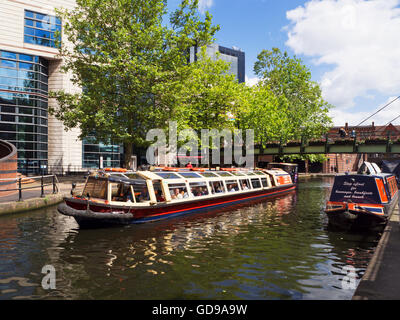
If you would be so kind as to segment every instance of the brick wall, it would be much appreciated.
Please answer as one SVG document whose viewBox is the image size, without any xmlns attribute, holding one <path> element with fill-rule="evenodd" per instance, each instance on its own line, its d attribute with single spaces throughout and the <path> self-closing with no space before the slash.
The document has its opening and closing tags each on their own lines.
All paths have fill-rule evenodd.
<svg viewBox="0 0 400 320">
<path fill-rule="evenodd" d="M 2 180 L 5 179 L 12 179 L 17 177 L 17 151 L 15 147 L 11 144 L 0 139 L 0 153 L 2 156 L 0 159 L 0 197 L 1 197 L 12 193 L 16 191 L 4 191 L 7 190 L 16 189 L 16 181 Z"/>
</svg>

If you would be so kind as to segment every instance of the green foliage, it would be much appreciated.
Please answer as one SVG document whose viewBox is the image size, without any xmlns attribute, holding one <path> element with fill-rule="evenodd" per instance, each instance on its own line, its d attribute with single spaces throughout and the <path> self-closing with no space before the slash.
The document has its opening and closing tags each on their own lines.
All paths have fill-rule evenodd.
<svg viewBox="0 0 400 320">
<path fill-rule="evenodd" d="M 258 134 L 259 136 L 264 135 L 263 139 L 272 140 L 278 138 L 283 142 L 290 140 L 298 140 L 302 137 L 307 138 L 319 137 L 326 132 L 328 128 L 333 124 L 327 113 L 331 106 L 322 98 L 321 91 L 317 83 L 312 81 L 310 72 L 300 59 L 290 57 L 286 52 L 282 53 L 279 49 L 273 47 L 272 51 L 264 50 L 258 55 L 258 59 L 254 67 L 254 71 L 261 80 L 258 85 L 258 90 L 253 93 L 261 96 L 256 98 L 253 107 L 257 111 L 256 114 L 262 114 L 263 108 L 267 113 L 271 110 L 282 114 L 271 119 L 271 117 L 263 117 L 252 122 L 257 121 L 257 123 L 250 122 L 249 125 L 253 125 L 258 130 L 267 130 L 271 134 Z M 273 94 L 277 100 L 264 98 Z"/>
<path fill-rule="evenodd" d="M 214 60 L 207 55 L 204 46 L 196 61 L 190 64 L 190 71 L 191 77 L 185 82 L 185 86 L 182 91 L 181 100 L 175 109 L 173 117 L 178 121 L 178 130 L 189 128 L 195 130 L 200 134 L 200 130 L 205 129 L 215 129 L 219 131 L 225 129 L 235 130 L 235 122 L 228 119 L 227 114 L 229 112 L 235 115 L 241 102 L 241 94 L 245 87 L 245 84 L 239 84 L 234 75 L 228 74 L 229 64 L 219 59 Z"/>
<path fill-rule="evenodd" d="M 211 43 L 218 27 L 212 26 L 209 13 L 202 21 L 197 11 L 198 1 L 183 0 L 179 8 L 172 14 L 168 25 L 162 22 L 167 13 L 166 0 L 77 0 L 77 7 L 73 10 L 60 10 L 56 13 L 63 18 L 66 38 L 61 45 L 60 54 L 64 62 L 62 71 L 72 74 L 72 83 L 80 88 L 84 88 L 81 92 L 73 93 L 62 91 L 52 92 L 50 97 L 57 98 L 58 107 L 50 110 L 68 128 L 79 127 L 83 138 L 94 131 L 98 140 L 105 140 L 110 138 L 117 143 L 144 145 L 147 131 L 154 128 L 165 128 L 175 112 L 174 108 L 183 100 L 182 93 L 186 81 L 191 77 L 192 69 L 187 62 L 188 49 L 194 45 L 202 46 Z"/>
<path fill-rule="evenodd" d="M 293 162 L 296 160 L 300 160 L 305 161 L 307 160 L 312 163 L 316 163 L 317 162 L 322 163 L 326 161 L 327 161 L 327 157 L 325 155 L 321 154 L 306 154 L 304 155 L 294 154 L 292 155 L 286 155 L 282 156 L 282 157 L 284 161 Z"/>
</svg>

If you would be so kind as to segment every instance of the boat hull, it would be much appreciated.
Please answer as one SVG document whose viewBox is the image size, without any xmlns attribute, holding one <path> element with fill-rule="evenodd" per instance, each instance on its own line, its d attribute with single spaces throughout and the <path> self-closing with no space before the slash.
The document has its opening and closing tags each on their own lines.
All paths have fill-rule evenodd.
<svg viewBox="0 0 400 320">
<path fill-rule="evenodd" d="M 88 228 L 121 225 L 146 223 L 176 217 L 183 215 L 201 213 L 222 210 L 236 206 L 247 205 L 294 191 L 296 187 L 295 184 L 284 186 L 247 193 L 240 193 L 218 197 L 202 199 L 194 199 L 190 201 L 172 203 L 143 207 L 133 206 L 129 207 L 113 206 L 91 202 L 86 200 L 71 198 L 65 198 L 63 203 L 58 206 L 58 211 L 62 214 L 74 217 L 81 228 Z"/>
<path fill-rule="evenodd" d="M 387 223 L 391 216 L 395 208 L 398 201 L 398 192 L 390 203 L 382 206 L 383 208 L 382 213 L 373 212 L 367 209 L 362 210 L 364 206 L 368 208 L 368 205 L 362 204 L 347 204 L 342 208 L 325 210 L 329 221 L 329 226 L 335 229 L 367 231 L 381 231 Z"/>
</svg>

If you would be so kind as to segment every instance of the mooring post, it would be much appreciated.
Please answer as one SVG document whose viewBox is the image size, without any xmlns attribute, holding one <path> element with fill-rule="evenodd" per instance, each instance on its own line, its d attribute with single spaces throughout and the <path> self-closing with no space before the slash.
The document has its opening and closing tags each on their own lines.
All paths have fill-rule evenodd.
<svg viewBox="0 0 400 320">
<path fill-rule="evenodd" d="M 56 191 L 55 180 L 55 175 L 52 176 L 53 188 L 53 194 L 57 193 L 56 192 L 55 189 Z"/>
<path fill-rule="evenodd" d="M 19 181 L 19 197 L 18 201 L 21 201 L 22 199 L 22 179 L 20 176 Z"/>
<path fill-rule="evenodd" d="M 41 177 L 41 197 L 44 197 L 44 189 L 43 178 L 43 174 Z"/>
</svg>

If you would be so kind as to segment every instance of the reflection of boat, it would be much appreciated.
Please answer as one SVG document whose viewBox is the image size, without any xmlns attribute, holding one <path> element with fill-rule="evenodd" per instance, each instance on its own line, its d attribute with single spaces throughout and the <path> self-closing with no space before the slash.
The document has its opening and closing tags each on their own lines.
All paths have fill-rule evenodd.
<svg viewBox="0 0 400 320">
<path fill-rule="evenodd" d="M 82 195 L 69 197 L 58 207 L 58 211 L 63 214 L 74 217 L 81 227 L 88 227 L 102 225 L 142 223 L 188 214 L 221 209 L 230 206 L 244 204 L 283 194 L 295 189 L 295 185 L 288 173 L 280 169 L 251 171 L 234 169 L 223 169 L 215 171 L 201 169 L 181 170 L 177 168 L 164 168 L 157 171 L 146 171 L 130 172 L 123 169 L 110 169 L 94 171 L 87 179 Z"/>
<path fill-rule="evenodd" d="M 391 174 L 381 173 L 379 167 L 375 164 L 364 162 L 357 174 L 352 175 L 348 174 L 336 176 L 329 200 L 327 203 L 325 212 L 327 213 L 329 219 L 329 223 L 334 226 L 346 229 L 375 229 L 385 225 L 392 213 L 397 203 L 399 194 L 395 176 Z"/>
</svg>

